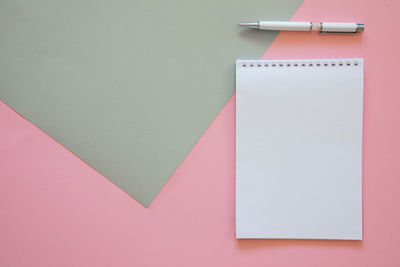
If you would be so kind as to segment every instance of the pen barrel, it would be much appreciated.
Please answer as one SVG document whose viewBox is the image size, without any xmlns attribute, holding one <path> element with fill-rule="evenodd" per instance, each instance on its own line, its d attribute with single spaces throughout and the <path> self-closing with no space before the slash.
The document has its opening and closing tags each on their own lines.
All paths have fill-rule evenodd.
<svg viewBox="0 0 400 267">
<path fill-rule="evenodd" d="M 358 24 L 356 23 L 338 23 L 323 22 L 321 25 L 320 31 L 323 32 L 335 32 L 339 33 L 341 32 L 345 33 L 346 32 L 350 33 L 357 32 L 358 28 Z"/>
<path fill-rule="evenodd" d="M 262 30 L 275 30 L 300 31 L 310 31 L 312 26 L 312 22 L 295 22 L 275 21 L 259 21 L 259 29 Z"/>
</svg>

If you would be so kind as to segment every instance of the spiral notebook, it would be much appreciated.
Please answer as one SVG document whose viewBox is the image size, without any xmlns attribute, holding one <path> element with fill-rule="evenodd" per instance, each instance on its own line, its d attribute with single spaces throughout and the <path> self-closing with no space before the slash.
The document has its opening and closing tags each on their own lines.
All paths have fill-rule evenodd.
<svg viewBox="0 0 400 267">
<path fill-rule="evenodd" d="M 363 59 L 320 59 L 318 60 L 237 60 L 236 66 L 236 238 L 338 239 L 362 240 L 362 124 L 363 102 Z"/>
</svg>

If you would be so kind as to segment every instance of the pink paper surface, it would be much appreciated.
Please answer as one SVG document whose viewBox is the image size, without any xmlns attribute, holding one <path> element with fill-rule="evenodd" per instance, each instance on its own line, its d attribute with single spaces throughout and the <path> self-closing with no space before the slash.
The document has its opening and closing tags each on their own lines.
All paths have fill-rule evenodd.
<svg viewBox="0 0 400 267">
<path fill-rule="evenodd" d="M 400 1 L 390 0 L 382 1 L 306 0 L 292 20 L 333 21 L 354 21 L 366 23 L 366 30 L 362 35 L 346 36 L 305 33 L 281 33 L 264 56 L 270 58 L 298 58 L 361 57 L 365 58 L 365 92 L 363 169 L 364 241 L 268 240 L 236 240 L 234 222 L 234 99 L 230 100 L 147 210 L 129 196 L 4 104 L 0 102 L 0 266 L 400 266 L 400 94 L 399 86 L 400 38 L 395 27 L 400 9 Z"/>
</svg>

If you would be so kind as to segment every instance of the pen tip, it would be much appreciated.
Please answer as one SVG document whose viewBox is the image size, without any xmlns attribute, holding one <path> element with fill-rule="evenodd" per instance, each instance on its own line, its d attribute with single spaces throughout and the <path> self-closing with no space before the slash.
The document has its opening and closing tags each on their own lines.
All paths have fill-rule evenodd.
<svg viewBox="0 0 400 267">
<path fill-rule="evenodd" d="M 243 26 L 247 27 L 254 28 L 258 29 L 259 25 L 259 23 L 257 22 L 244 22 L 236 24 L 239 26 Z"/>
</svg>

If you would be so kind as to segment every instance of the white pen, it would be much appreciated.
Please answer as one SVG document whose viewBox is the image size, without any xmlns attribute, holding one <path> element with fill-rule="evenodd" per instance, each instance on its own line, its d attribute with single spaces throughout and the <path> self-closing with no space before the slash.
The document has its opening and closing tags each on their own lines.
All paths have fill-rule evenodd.
<svg viewBox="0 0 400 267">
<path fill-rule="evenodd" d="M 304 22 L 299 22 L 277 21 L 259 21 L 257 22 L 246 22 L 237 24 L 240 26 L 244 26 L 260 30 L 274 30 L 281 31 L 279 30 L 290 31 L 318 31 L 321 33 L 355 33 L 359 32 L 364 31 L 364 24 L 352 23 L 347 23 L 325 22 L 320 23 Z"/>
</svg>

